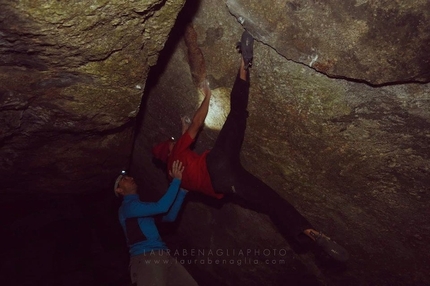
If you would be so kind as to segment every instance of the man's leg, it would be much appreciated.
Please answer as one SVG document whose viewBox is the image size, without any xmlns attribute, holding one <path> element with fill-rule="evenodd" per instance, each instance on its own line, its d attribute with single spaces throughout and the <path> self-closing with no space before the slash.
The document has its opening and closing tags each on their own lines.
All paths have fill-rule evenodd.
<svg viewBox="0 0 430 286">
<path fill-rule="evenodd" d="M 244 138 L 248 114 L 247 109 L 249 89 L 249 73 L 245 68 L 243 59 L 242 59 L 240 68 L 236 77 L 230 96 L 230 103 L 231 105 L 230 112 L 222 128 L 212 149 L 207 156 L 207 166 L 211 179 L 215 191 L 222 193 L 229 193 L 234 191 L 234 179 L 232 175 L 233 168 L 240 163 L 240 152 Z"/>
<path fill-rule="evenodd" d="M 262 181 L 242 167 L 235 170 L 236 186 L 236 194 L 245 205 L 254 210 L 268 215 L 272 220 L 282 234 L 294 239 L 300 242 L 299 237 L 304 234 L 304 231 L 313 228 L 309 221 L 298 212 L 288 201 L 283 198 L 274 190 Z"/>
<path fill-rule="evenodd" d="M 239 198 L 245 205 L 243 206 L 259 212 L 267 214 L 272 220 L 282 234 L 293 239 L 304 247 L 309 246 L 312 241 L 326 253 L 334 259 L 341 262 L 345 262 L 349 256 L 347 251 L 342 247 L 320 232 L 314 229 L 312 225 L 286 200 L 282 198 L 279 194 L 259 179 L 247 171 L 242 167 L 235 170 L 235 196 Z"/>
<path fill-rule="evenodd" d="M 229 159 L 238 160 L 244 138 L 248 113 L 247 109 L 248 103 L 250 83 L 249 67 L 252 60 L 253 44 L 254 39 L 252 37 L 247 31 L 244 31 L 241 39 L 240 50 L 242 54 L 240 66 L 232 89 L 230 95 L 230 111 L 225 123 L 220 132 L 213 148 L 221 150 Z"/>
<path fill-rule="evenodd" d="M 155 286 L 163 286 L 167 285 L 168 264 L 163 263 L 163 255 L 159 255 L 157 250 L 153 255 L 149 254 L 146 255 L 142 254 L 137 256 L 131 257 L 130 266 L 131 281 L 138 286 L 144 286 L 148 285 Z"/>
<path fill-rule="evenodd" d="M 168 254 L 170 258 L 168 274 L 167 281 L 167 286 L 197 286 L 198 284 L 185 268 L 182 264 L 181 264 L 173 257 Z"/>
<path fill-rule="evenodd" d="M 248 103 L 250 82 L 249 81 L 249 70 L 245 70 L 244 60 L 241 58 L 241 64 L 230 95 L 230 111 L 225 123 L 222 128 L 218 136 L 213 149 L 218 148 L 222 150 L 230 158 L 238 159 L 244 138 L 248 114 L 247 107 Z"/>
</svg>

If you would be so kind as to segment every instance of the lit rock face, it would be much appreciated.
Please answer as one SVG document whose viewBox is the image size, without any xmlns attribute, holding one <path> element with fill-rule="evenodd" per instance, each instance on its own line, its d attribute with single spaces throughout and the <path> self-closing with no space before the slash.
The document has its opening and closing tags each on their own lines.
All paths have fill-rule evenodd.
<svg viewBox="0 0 430 286">
<path fill-rule="evenodd" d="M 254 0 L 226 0 L 230 12 L 259 40 L 270 46 L 284 57 L 293 61 L 302 63 L 330 76 L 338 78 L 346 78 L 369 83 L 375 85 L 389 83 L 410 82 L 428 82 L 430 78 L 430 31 L 429 27 L 430 15 L 430 2 L 425 0 L 403 1 L 372 1 L 362 0 L 339 1 L 335 0 L 323 1 L 308 0 L 302 1 L 273 1 L 266 5 Z"/>
<path fill-rule="evenodd" d="M 314 254 L 296 255 L 267 217 L 227 202 L 221 205 L 190 195 L 191 202 L 186 205 L 177 236 L 170 241 L 172 248 L 205 249 L 285 249 L 288 255 L 275 257 L 276 261 L 284 260 L 285 264 L 256 264 L 210 265 L 196 262 L 188 267 L 196 275 L 202 275 L 215 286 L 221 281 L 227 285 L 285 285 L 286 281 L 304 286 L 310 276 L 326 285 L 358 285 L 367 284 L 390 285 L 429 283 L 429 248 L 424 239 L 430 235 L 428 203 L 430 183 L 430 97 L 428 53 L 429 11 L 428 1 L 413 1 L 408 3 L 365 1 L 272 1 L 229 1 L 222 7 L 218 1 L 203 1 L 198 8 L 189 6 L 182 16 L 193 21 L 191 26 L 177 30 L 185 32 L 185 39 L 173 38 L 165 57 L 170 61 L 160 63 L 160 76 L 148 88 L 141 131 L 137 138 L 133 169 L 142 176 L 141 183 L 147 192 L 155 187 L 160 194 L 164 192 L 166 184 L 154 186 L 165 179 L 165 175 L 153 167 L 150 151 L 155 142 L 180 134 L 180 115 L 192 115 L 202 99 L 195 86 L 205 77 L 210 81 L 213 96 L 206 126 L 197 141 L 196 152 L 211 147 L 229 110 L 229 93 L 241 59 L 234 48 L 243 30 L 237 19 L 240 15 L 246 19 L 243 24 L 256 38 L 251 79 L 248 126 L 242 153 L 243 165 L 297 207 L 315 226 L 330 235 L 349 250 L 351 259 L 346 268 L 338 271 L 328 270 L 315 261 Z M 204 63 L 196 59 L 195 45 L 203 53 Z"/>
<path fill-rule="evenodd" d="M 149 68 L 154 65 L 179 12 L 183 5 L 183 0 L 155 1 L 3 1 L 0 5 L 0 147 L 0 173 L 1 189 L 10 192 L 37 192 L 42 191 L 59 193 L 80 192 L 106 187 L 115 173 L 128 164 L 133 138 L 133 122 L 138 112 Z"/>
</svg>

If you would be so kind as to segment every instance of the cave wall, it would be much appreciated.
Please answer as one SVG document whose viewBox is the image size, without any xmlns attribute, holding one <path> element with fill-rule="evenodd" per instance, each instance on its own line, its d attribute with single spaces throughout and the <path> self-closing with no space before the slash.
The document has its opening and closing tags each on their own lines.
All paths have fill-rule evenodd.
<svg viewBox="0 0 430 286">
<path fill-rule="evenodd" d="M 228 96 L 241 59 L 234 47 L 245 27 L 256 37 L 251 80 L 248 127 L 242 152 L 243 165 L 288 200 L 319 229 L 323 230 L 348 249 L 352 258 L 344 268 L 328 268 L 316 258 L 314 253 L 297 254 L 266 216 L 236 205 L 229 201 L 218 202 L 191 194 L 179 224 L 177 235 L 168 240 L 173 249 L 284 249 L 287 254 L 274 260 L 284 260 L 284 265 L 243 265 L 209 265 L 197 262 L 187 266 L 194 275 L 204 276 L 215 285 L 221 281 L 225 285 L 283 285 L 283 280 L 302 285 L 308 278 L 315 283 L 334 285 L 412 285 L 428 283 L 428 247 L 424 242 L 430 231 L 428 217 L 430 110 L 428 75 L 428 21 L 410 21 L 405 19 L 427 19 L 428 2 L 414 1 L 407 4 L 379 1 L 289 1 L 262 6 L 260 1 L 227 1 L 223 7 L 218 1 L 201 1 L 199 8 L 186 6 L 182 12 L 187 28 L 178 28 L 156 71 L 154 77 L 150 79 L 133 159 L 133 170 L 139 175 L 143 193 L 163 193 L 166 187 L 165 174 L 155 167 L 150 154 L 151 147 L 157 142 L 180 134 L 180 116 L 192 114 L 202 99 L 195 86 L 205 77 L 209 80 L 213 96 L 205 128 L 197 140 L 196 151 L 201 152 L 212 145 L 229 109 Z M 195 57 L 196 46 L 203 54 L 204 64 Z M 387 41 L 391 34 L 399 38 Z M 409 29 L 416 30 L 413 34 L 404 31 Z M 194 257 L 189 253 L 182 258 Z"/>
<path fill-rule="evenodd" d="M 118 202 L 113 202 L 112 182 L 121 169 L 129 165 L 133 143 L 134 127 L 150 67 L 155 65 L 184 0 L 112 1 L 60 1 L 38 0 L 25 1 L 1 0 L 0 5 L 0 195 L 0 220 L 2 239 L 0 250 L 0 276 L 4 285 L 129 285 L 128 253 L 117 217 Z"/>
<path fill-rule="evenodd" d="M 160 1 L 42 1 L 1 1 L 0 6 L 0 125 L 0 169 L 1 191 L 11 193 L 37 193 L 41 191 L 56 193 L 80 193 L 110 186 L 112 178 L 122 168 L 128 166 L 132 147 L 134 120 L 138 112 L 149 68 L 154 65 L 179 12 L 183 5 L 183 0 Z M 16 173 L 20 175 L 19 180 L 15 179 Z"/>
</svg>

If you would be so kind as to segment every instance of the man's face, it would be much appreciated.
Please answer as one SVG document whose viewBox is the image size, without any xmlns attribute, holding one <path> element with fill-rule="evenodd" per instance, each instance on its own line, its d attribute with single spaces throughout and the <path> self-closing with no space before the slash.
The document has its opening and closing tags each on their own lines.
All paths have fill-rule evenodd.
<svg viewBox="0 0 430 286">
<path fill-rule="evenodd" d="M 123 176 L 118 185 L 118 188 L 122 189 L 120 191 L 120 192 L 122 195 L 135 194 L 137 193 L 137 185 L 132 177 L 126 175 L 124 176 Z"/>
</svg>

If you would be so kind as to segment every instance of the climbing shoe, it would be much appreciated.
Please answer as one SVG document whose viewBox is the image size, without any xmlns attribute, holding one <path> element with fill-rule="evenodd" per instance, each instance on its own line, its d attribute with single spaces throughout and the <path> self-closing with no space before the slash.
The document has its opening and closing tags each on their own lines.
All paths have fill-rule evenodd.
<svg viewBox="0 0 430 286">
<path fill-rule="evenodd" d="M 326 253 L 332 258 L 337 261 L 341 262 L 345 262 L 348 260 L 349 256 L 348 252 L 341 246 L 339 245 L 321 232 L 320 232 L 316 235 L 315 240 L 316 244 Z"/>
<path fill-rule="evenodd" d="M 245 69 L 247 69 L 252 66 L 253 52 L 253 46 L 254 38 L 245 30 L 242 34 L 240 43 L 238 42 L 236 47 L 242 55 L 245 65 Z"/>
</svg>

